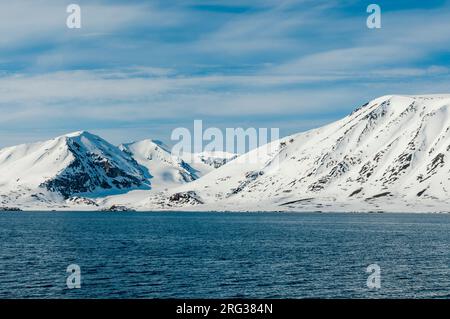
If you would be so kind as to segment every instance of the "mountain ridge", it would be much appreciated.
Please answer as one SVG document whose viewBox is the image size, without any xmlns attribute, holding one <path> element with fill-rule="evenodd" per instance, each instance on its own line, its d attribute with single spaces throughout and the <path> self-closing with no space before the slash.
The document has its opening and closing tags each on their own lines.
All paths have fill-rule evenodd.
<svg viewBox="0 0 450 319">
<path fill-rule="evenodd" d="M 116 147 L 103 140 L 106 144 L 96 145 L 103 153 L 91 152 L 88 163 L 97 163 L 102 169 L 99 174 L 108 173 L 109 164 L 105 166 L 97 156 L 106 157 L 112 163 L 125 167 L 121 174 L 111 173 L 118 179 L 115 186 L 124 190 L 125 194 L 104 196 L 91 202 L 77 198 L 75 202 L 95 204 L 100 207 L 122 205 L 139 210 L 174 210 L 309 211 L 450 211 L 450 94 L 440 95 L 386 95 L 367 102 L 342 119 L 321 127 L 288 136 L 241 155 L 215 159 L 213 155 L 200 160 L 201 165 L 210 165 L 206 173 L 195 175 L 199 171 L 194 164 L 172 156 L 162 143 L 146 140 Z M 161 172 L 174 181 L 169 187 L 153 187 L 153 191 L 143 190 L 140 186 L 160 183 L 161 177 L 151 179 L 142 172 L 143 165 L 150 172 L 163 163 Z M 16 147 L 17 152 L 8 155 L 5 149 L 0 150 L 0 174 L 5 171 L 5 163 L 13 161 L 28 154 L 27 148 L 35 148 L 27 144 Z M 84 153 L 89 153 L 90 147 L 99 140 L 88 132 L 80 131 L 64 136 L 73 142 L 85 136 Z M 73 149 L 69 152 L 57 152 L 62 168 L 67 167 L 68 158 L 77 151 Z M 9 174 L 0 179 L 0 195 L 4 184 L 27 176 Z M 45 183 L 46 189 L 52 194 L 43 194 L 43 198 L 51 198 L 55 193 L 51 185 Z M 46 142 L 46 147 L 60 148 L 55 139 Z M 13 206 L 15 200 L 2 202 L 0 196 L 0 204 Z M 108 150 L 115 155 L 112 159 L 104 154 Z M 53 175 L 59 166 L 49 166 Z M 68 195 L 73 196 L 73 191 L 64 196 L 66 206 Z M 125 155 L 114 154 L 116 149 Z M 36 169 L 36 174 L 43 173 Z"/>
</svg>

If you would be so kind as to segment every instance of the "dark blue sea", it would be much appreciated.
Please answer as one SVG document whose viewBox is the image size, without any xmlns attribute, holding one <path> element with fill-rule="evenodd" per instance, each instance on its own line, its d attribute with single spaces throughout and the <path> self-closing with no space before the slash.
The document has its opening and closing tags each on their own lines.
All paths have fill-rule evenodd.
<svg viewBox="0 0 450 319">
<path fill-rule="evenodd" d="M 438 214 L 247 213 L 140 213 L 20 212 L 12 213 L 0 212 L 0 298 L 312 298 L 450 298 L 450 215 Z M 68 289 L 66 284 L 67 268 L 71 264 L 79 265 L 81 272 L 81 289 Z M 380 288 L 368 288 L 366 267 L 376 263 L 380 268 Z"/>
</svg>

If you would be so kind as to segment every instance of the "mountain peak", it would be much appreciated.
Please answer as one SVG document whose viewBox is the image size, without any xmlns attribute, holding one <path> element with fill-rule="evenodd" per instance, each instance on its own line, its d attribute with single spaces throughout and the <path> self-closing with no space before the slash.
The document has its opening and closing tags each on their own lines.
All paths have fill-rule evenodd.
<svg viewBox="0 0 450 319">
<path fill-rule="evenodd" d="M 62 135 L 64 136 L 62 137 L 71 138 L 79 138 L 84 137 L 90 139 L 94 138 L 95 139 L 101 139 L 100 137 L 85 130 L 79 130 L 81 131 L 77 131 Z"/>
<path fill-rule="evenodd" d="M 69 137 L 78 137 L 83 135 L 87 133 L 88 133 L 88 132 L 84 130 L 79 130 L 81 131 L 77 131 L 65 134 L 62 136 Z"/>
</svg>

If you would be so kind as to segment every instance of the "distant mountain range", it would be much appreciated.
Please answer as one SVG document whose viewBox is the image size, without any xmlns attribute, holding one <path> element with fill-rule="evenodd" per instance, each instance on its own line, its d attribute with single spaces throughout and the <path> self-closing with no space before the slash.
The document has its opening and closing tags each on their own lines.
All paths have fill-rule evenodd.
<svg viewBox="0 0 450 319">
<path fill-rule="evenodd" d="M 450 95 L 430 95 L 426 96 L 383 96 L 363 105 L 344 118 L 323 127 L 283 138 L 238 157 L 232 154 L 195 154 L 200 160 L 193 163 L 172 156 L 166 147 L 158 141 L 147 140 L 115 147 L 97 136 L 84 132 L 73 133 L 45 142 L 0 149 L 0 207 L 17 207 L 23 209 L 107 209 L 159 210 L 163 209 L 255 211 L 337 211 L 450 212 L 450 166 L 449 162 L 450 140 Z"/>
</svg>

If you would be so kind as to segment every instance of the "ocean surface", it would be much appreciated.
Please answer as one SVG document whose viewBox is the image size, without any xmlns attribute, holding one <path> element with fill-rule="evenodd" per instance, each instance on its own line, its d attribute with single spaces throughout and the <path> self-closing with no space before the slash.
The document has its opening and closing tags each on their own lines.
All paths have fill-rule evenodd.
<svg viewBox="0 0 450 319">
<path fill-rule="evenodd" d="M 306 298 L 450 298 L 450 215 L 438 214 L 246 213 L 142 213 L 22 212 L 12 213 L 0 212 L 0 298 Z M 69 274 L 65 271 L 70 264 L 78 264 L 81 271 L 81 289 L 68 289 L 65 282 Z M 380 268 L 380 288 L 368 288 L 366 267 L 376 263 Z"/>
</svg>

